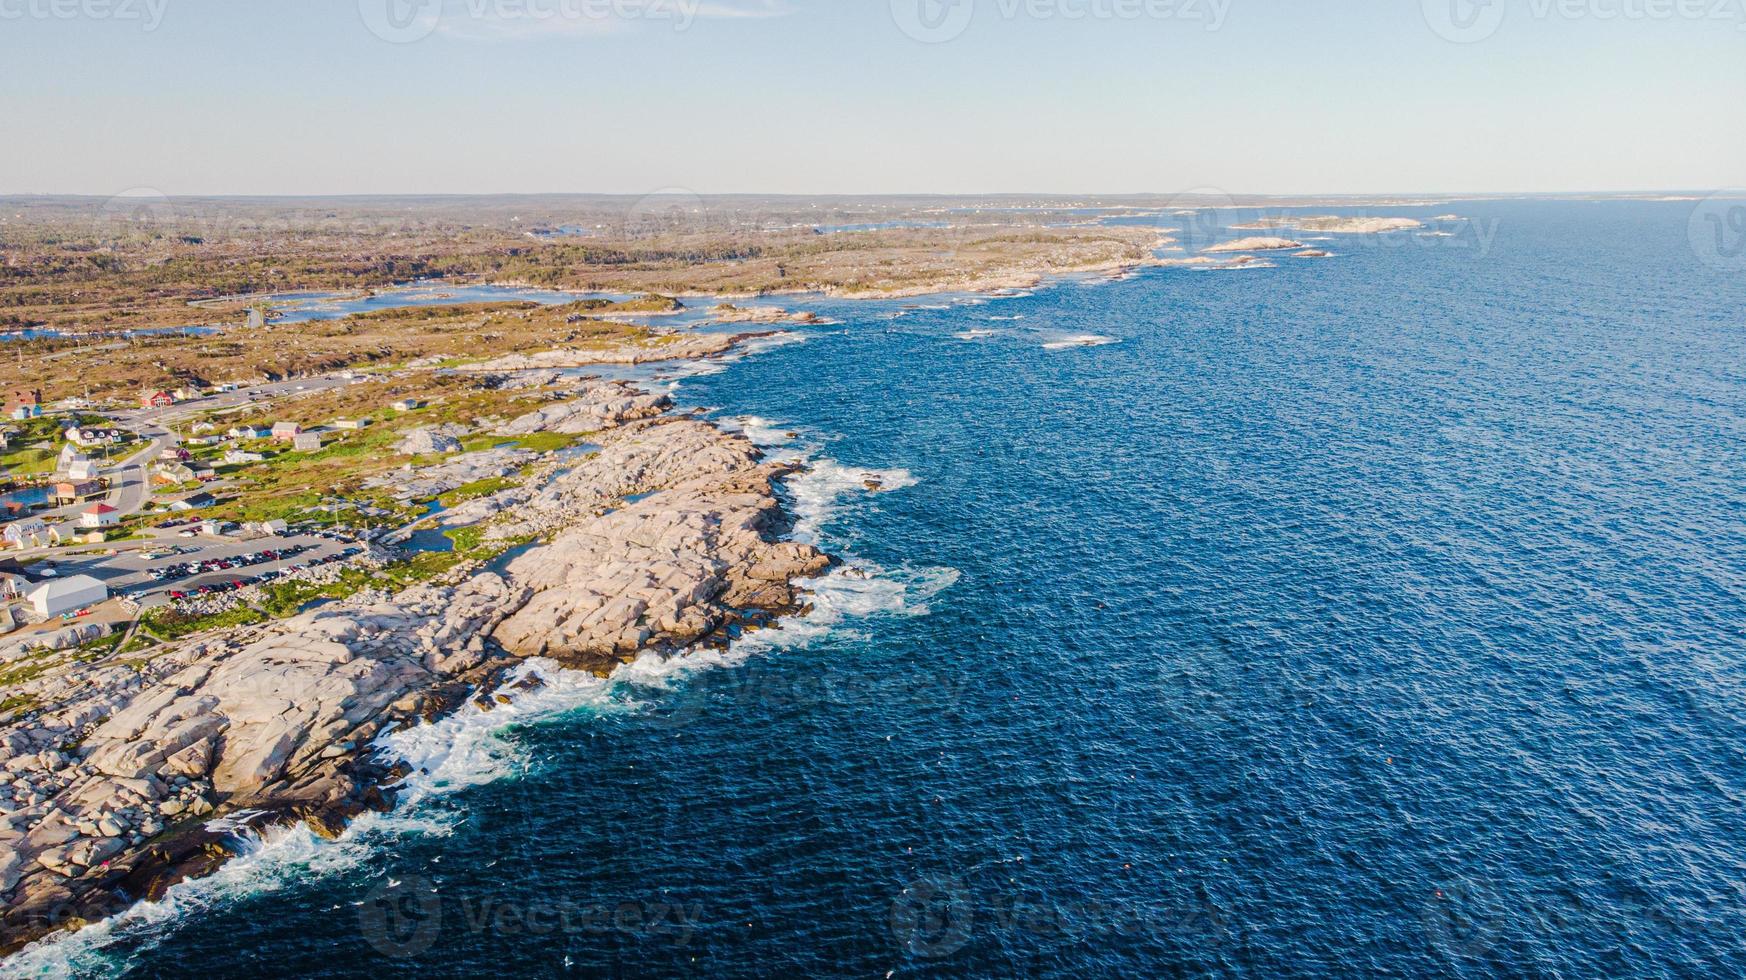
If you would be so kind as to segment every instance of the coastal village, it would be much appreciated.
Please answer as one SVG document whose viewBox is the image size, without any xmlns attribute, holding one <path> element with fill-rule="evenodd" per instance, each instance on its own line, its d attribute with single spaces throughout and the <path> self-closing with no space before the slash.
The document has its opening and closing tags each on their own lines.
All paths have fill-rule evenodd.
<svg viewBox="0 0 1746 980">
<path fill-rule="evenodd" d="M 9 378 L 0 442 L 0 830 L 0 953 L 106 917 L 215 870 L 269 827 L 299 825 L 332 839 L 364 812 L 392 809 L 405 765 L 377 750 L 381 734 L 467 711 L 487 712 L 544 683 L 537 664 L 604 673 L 636 659 L 720 644 L 808 609 L 806 581 L 830 571 L 836 559 L 783 535 L 790 525 L 780 488 L 801 466 L 770 460 L 742 433 L 680 408 L 645 383 L 665 368 L 728 356 L 799 324 L 825 323 L 811 313 L 722 301 L 702 312 L 669 295 L 618 293 L 553 302 L 460 299 L 435 282 L 408 305 L 372 304 L 373 289 L 350 294 L 353 310 L 323 320 L 289 322 L 248 295 L 199 302 L 202 315 L 237 317 L 223 326 L 21 336 L 9 341 L 38 368 Z M 1000 234 L 938 268 L 877 271 L 879 296 L 967 289 L 1005 296 L 1060 273 L 1119 278 L 1178 249 L 1155 228 L 1072 229 Z M 832 293 L 858 297 L 873 269 L 849 263 Z M 721 274 L 688 250 L 658 265 Z M 1299 247 L 1284 239 L 1245 242 L 1246 249 Z"/>
<path fill-rule="evenodd" d="M 78 921 L 94 920 L 221 864 L 235 844 L 207 827 L 212 816 L 243 811 L 337 835 L 357 813 L 392 806 L 392 768 L 369 752 L 376 733 L 475 704 L 487 710 L 514 666 L 532 657 L 601 672 L 640 654 L 726 640 L 804 605 L 798 581 L 827 570 L 831 560 L 808 546 L 779 540 L 777 484 L 794 466 L 768 463 L 746 437 L 674 408 L 668 397 L 608 376 L 613 370 L 723 356 L 774 331 L 666 330 L 612 326 L 604 341 L 487 358 L 422 357 L 278 379 L 243 379 L 47 401 L 36 388 L 8 393 L 0 580 L 0 893 L 8 897 L 0 927 L 7 949 Z M 721 309 L 722 323 L 782 321 L 783 311 Z"/>
</svg>

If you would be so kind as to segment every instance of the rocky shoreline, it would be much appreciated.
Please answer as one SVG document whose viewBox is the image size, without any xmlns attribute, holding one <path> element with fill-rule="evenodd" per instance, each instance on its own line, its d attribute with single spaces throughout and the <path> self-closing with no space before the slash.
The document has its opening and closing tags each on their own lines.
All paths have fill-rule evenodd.
<svg viewBox="0 0 1746 980">
<path fill-rule="evenodd" d="M 367 592 L 279 621 L 167 644 L 145 660 L 108 661 L 33 678 L 18 688 L 37 707 L 0 725 L 0 953 L 117 914 L 139 901 L 160 899 L 174 883 L 210 874 L 239 851 L 238 823 L 252 831 L 299 822 L 332 839 L 364 812 L 392 809 L 405 767 L 373 749 L 382 734 L 465 710 L 488 710 L 513 694 L 505 680 L 532 657 L 601 672 L 648 652 L 670 656 L 699 643 L 718 643 L 804 607 L 798 581 L 827 571 L 833 560 L 808 545 L 779 540 L 788 523 L 775 488 L 796 466 L 768 462 L 748 439 L 618 386 L 593 384 L 560 395 L 504 428 L 515 432 L 588 431 L 601 450 L 587 459 L 536 466 L 532 479 L 443 515 L 447 523 L 479 523 L 487 539 L 528 542 L 493 562 L 468 561 L 433 581 L 395 593 Z M 515 683 L 538 686 L 537 672 Z"/>
</svg>

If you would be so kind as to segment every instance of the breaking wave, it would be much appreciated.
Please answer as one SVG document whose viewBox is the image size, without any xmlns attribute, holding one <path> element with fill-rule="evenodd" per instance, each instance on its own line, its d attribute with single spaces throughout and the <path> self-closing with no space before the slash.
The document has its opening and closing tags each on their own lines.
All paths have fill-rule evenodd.
<svg viewBox="0 0 1746 980">
<path fill-rule="evenodd" d="M 552 722 L 582 712 L 597 716 L 633 714 L 655 707 L 660 693 L 674 690 L 699 672 L 733 667 L 764 651 L 800 648 L 843 630 L 845 623 L 879 617 L 927 615 L 933 598 L 957 582 L 960 573 L 953 568 L 890 569 L 850 556 L 824 576 L 806 583 L 808 611 L 737 639 L 727 650 L 699 649 L 670 657 L 648 652 L 604 677 L 564 668 L 552 661 L 534 658 L 516 667 L 503 686 L 504 701 L 488 712 L 470 701 L 453 714 L 427 724 L 385 731 L 374 743 L 375 751 L 409 766 L 411 773 L 394 787 L 400 796 L 395 811 L 363 814 L 335 841 L 324 840 L 302 825 L 253 829 L 248 814 L 234 814 L 211 825 L 236 837 L 241 853 L 210 876 L 175 885 L 159 901 L 137 903 L 120 915 L 81 930 L 50 937 L 0 963 L 0 977 L 112 976 L 174 935 L 177 925 L 210 910 L 305 886 L 309 881 L 367 869 L 374 857 L 408 835 L 447 836 L 463 816 L 425 804 L 464 789 L 529 776 L 535 763 L 509 732 L 513 727 Z M 795 517 L 794 539 L 824 544 L 828 527 L 849 500 L 912 487 L 919 481 L 908 470 L 854 467 L 788 450 L 804 459 L 809 468 L 786 482 Z M 755 441 L 786 442 L 789 437 L 768 420 L 748 415 L 736 423 Z M 535 678 L 542 683 L 520 688 L 517 683 Z"/>
<path fill-rule="evenodd" d="M 1041 346 L 1047 350 L 1060 350 L 1081 347 L 1092 347 L 1120 343 L 1119 338 L 1104 335 L 1090 334 L 1074 334 L 1045 341 Z"/>
</svg>

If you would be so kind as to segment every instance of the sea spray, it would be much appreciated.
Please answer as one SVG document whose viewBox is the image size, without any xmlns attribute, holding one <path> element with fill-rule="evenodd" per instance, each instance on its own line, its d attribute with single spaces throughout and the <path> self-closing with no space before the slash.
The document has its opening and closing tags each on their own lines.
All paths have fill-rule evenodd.
<svg viewBox="0 0 1746 980">
<path fill-rule="evenodd" d="M 162 944 L 190 917 L 368 866 L 371 859 L 407 836 L 448 836 L 462 820 L 461 814 L 428 805 L 434 800 L 461 790 L 529 776 L 536 770 L 524 747 L 508 733 L 517 726 L 548 723 L 586 711 L 596 716 L 643 714 L 699 673 L 736 667 L 761 652 L 801 648 L 840 631 L 845 622 L 884 616 L 926 616 L 930 600 L 959 580 L 955 568 L 890 569 L 847 555 L 840 566 L 807 584 L 808 612 L 785 618 L 772 628 L 745 634 L 724 650 L 702 648 L 671 656 L 647 652 L 604 677 L 566 668 L 543 658 L 528 659 L 507 676 L 501 702 L 488 712 L 473 702 L 434 722 L 386 731 L 371 745 L 374 751 L 411 769 L 395 787 L 399 802 L 392 812 L 361 814 L 336 841 L 323 840 L 302 824 L 256 828 L 249 812 L 213 820 L 212 827 L 231 834 L 242 852 L 211 875 L 172 886 L 160 901 L 137 903 L 123 913 L 82 930 L 54 935 L 0 963 L 0 977 L 110 976 L 126 970 L 136 957 Z M 856 467 L 809 455 L 808 450 L 781 450 L 808 468 L 786 481 L 794 512 L 793 538 L 819 544 L 847 498 L 908 488 L 919 481 L 907 470 Z M 792 441 L 769 420 L 748 416 L 737 422 L 750 439 L 773 446 Z"/>
</svg>

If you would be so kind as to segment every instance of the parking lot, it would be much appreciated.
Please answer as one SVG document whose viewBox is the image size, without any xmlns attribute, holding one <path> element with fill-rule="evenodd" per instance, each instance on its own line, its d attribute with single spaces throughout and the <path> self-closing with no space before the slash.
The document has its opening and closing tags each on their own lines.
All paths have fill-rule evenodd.
<svg viewBox="0 0 1746 980">
<path fill-rule="evenodd" d="M 296 570 L 326 564 L 358 553 L 363 548 L 344 532 L 329 531 L 247 538 L 217 537 L 197 534 L 192 526 L 159 530 L 157 538 L 112 555 L 82 554 L 56 559 L 51 564 L 59 576 L 88 575 L 104 582 L 114 596 L 130 596 L 143 607 L 159 606 L 177 597 L 174 593 L 195 594 L 229 589 L 234 581 L 248 584 L 275 579 Z"/>
</svg>

